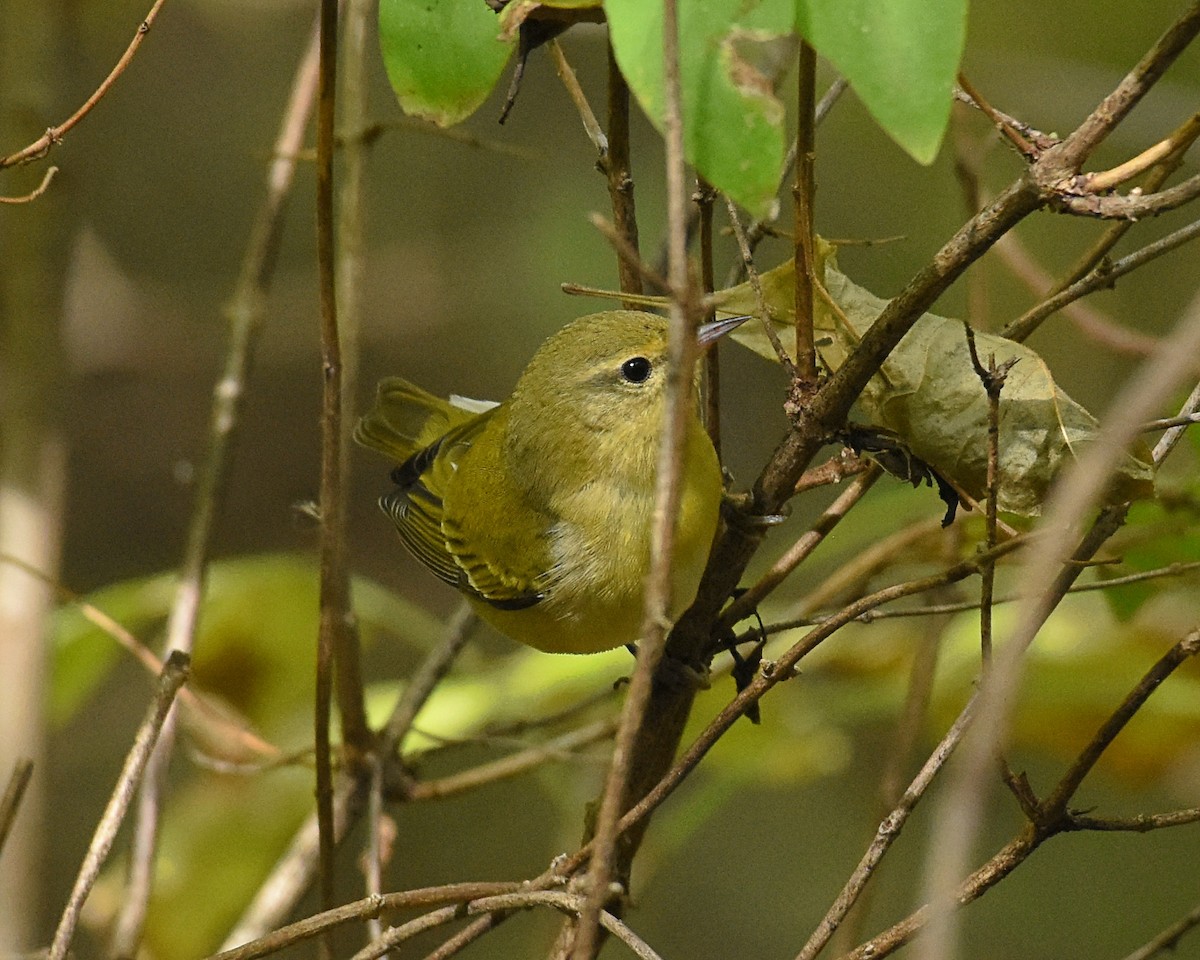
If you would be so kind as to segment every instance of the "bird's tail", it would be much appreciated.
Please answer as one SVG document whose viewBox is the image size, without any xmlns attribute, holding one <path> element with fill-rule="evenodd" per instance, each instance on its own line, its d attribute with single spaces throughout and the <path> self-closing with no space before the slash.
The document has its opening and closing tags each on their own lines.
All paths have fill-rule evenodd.
<svg viewBox="0 0 1200 960">
<path fill-rule="evenodd" d="M 353 438 L 360 444 L 381 453 L 395 463 L 403 463 L 416 452 L 434 442 L 451 428 L 472 415 L 401 378 L 386 378 L 378 384 L 375 404 L 357 423 Z"/>
</svg>

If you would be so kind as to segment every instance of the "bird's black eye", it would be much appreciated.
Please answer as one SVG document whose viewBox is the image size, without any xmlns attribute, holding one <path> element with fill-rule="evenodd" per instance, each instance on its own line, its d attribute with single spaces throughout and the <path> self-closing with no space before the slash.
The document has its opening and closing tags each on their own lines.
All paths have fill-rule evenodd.
<svg viewBox="0 0 1200 960">
<path fill-rule="evenodd" d="M 652 366 L 649 360 L 644 357 L 638 356 L 626 360 L 621 366 L 621 374 L 623 378 L 632 383 L 638 384 L 643 383 L 650 377 Z"/>
</svg>

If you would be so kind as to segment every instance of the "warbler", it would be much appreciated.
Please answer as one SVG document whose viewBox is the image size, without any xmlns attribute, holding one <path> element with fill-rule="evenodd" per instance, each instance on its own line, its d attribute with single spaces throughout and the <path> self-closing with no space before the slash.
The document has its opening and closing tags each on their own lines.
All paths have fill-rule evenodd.
<svg viewBox="0 0 1200 960">
<path fill-rule="evenodd" d="M 593 653 L 636 642 L 643 614 L 644 581 L 648 572 L 660 433 L 666 409 L 667 321 L 657 315 L 634 311 L 609 311 L 578 318 L 545 341 L 530 361 L 507 400 L 495 406 L 457 398 L 445 401 L 398 377 L 381 381 L 373 408 L 357 423 L 354 439 L 399 463 L 390 476 L 397 486 L 378 501 L 412 554 L 435 575 L 465 594 L 480 617 L 511 638 L 548 653 Z M 692 400 L 686 426 L 679 512 L 672 563 L 672 618 L 693 602 L 717 527 L 724 482 L 717 456 Z M 746 318 L 733 318 L 705 325 L 697 336 L 705 346 Z"/>
</svg>

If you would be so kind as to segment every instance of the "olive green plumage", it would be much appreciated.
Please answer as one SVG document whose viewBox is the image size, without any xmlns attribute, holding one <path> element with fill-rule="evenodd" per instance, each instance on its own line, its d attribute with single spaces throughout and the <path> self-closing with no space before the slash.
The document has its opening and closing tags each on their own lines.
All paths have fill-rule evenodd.
<svg viewBox="0 0 1200 960">
<path fill-rule="evenodd" d="M 481 617 L 515 640 L 548 652 L 593 653 L 636 641 L 642 616 L 643 584 L 648 567 L 659 441 L 665 409 L 667 322 L 662 317 L 634 311 L 610 311 L 579 318 L 549 338 L 536 352 L 507 401 L 483 411 L 464 409 L 395 377 L 381 382 L 374 408 L 358 423 L 355 439 L 400 464 L 391 475 L 398 486 L 379 501 L 412 554 L 441 579 L 465 593 Z M 694 410 L 687 421 L 679 519 L 673 563 L 673 616 L 681 612 L 694 598 L 718 522 L 723 479 L 715 452 Z"/>
</svg>

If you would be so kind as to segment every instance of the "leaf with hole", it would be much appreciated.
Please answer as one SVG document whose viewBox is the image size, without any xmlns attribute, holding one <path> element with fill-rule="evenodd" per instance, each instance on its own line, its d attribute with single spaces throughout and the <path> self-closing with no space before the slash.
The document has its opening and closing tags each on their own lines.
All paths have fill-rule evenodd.
<svg viewBox="0 0 1200 960">
<path fill-rule="evenodd" d="M 758 217 L 767 214 L 773 205 L 784 156 L 784 106 L 772 90 L 771 75 L 777 71 L 778 56 L 790 57 L 794 10 L 791 0 L 707 0 L 703 2 L 679 3 L 679 63 L 685 157 L 704 177 Z M 663 46 L 663 12 L 661 4 L 632 0 L 605 0 L 611 42 L 620 69 L 643 110 L 659 130 L 663 130 L 666 101 Z"/>
</svg>

